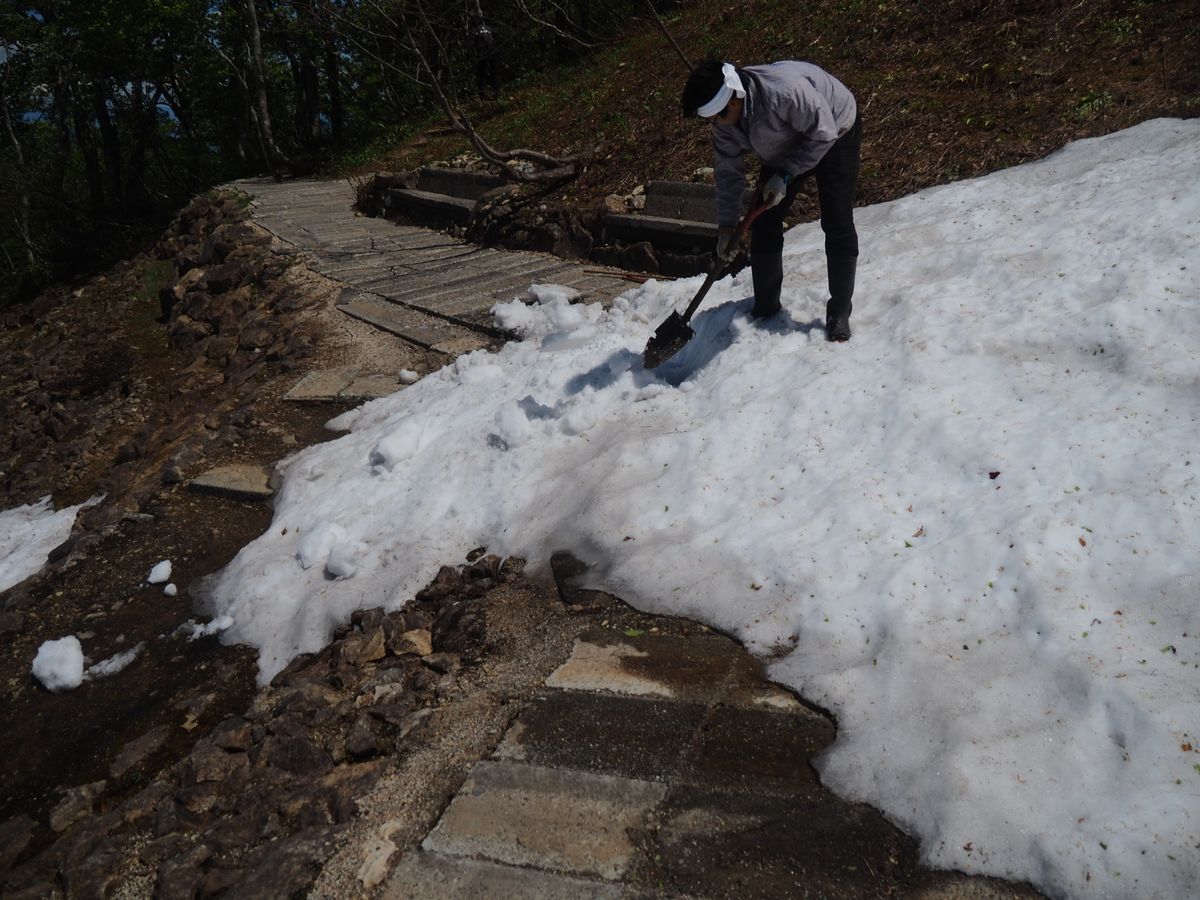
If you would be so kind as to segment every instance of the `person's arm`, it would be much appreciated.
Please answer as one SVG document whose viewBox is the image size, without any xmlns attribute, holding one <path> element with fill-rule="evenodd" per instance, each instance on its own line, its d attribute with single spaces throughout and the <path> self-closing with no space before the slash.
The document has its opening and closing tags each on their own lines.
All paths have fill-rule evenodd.
<svg viewBox="0 0 1200 900">
<path fill-rule="evenodd" d="M 743 198 L 746 186 L 744 155 L 745 150 L 728 131 L 726 126 L 713 126 L 714 166 L 715 195 L 718 227 L 732 230 L 741 216 Z"/>
</svg>

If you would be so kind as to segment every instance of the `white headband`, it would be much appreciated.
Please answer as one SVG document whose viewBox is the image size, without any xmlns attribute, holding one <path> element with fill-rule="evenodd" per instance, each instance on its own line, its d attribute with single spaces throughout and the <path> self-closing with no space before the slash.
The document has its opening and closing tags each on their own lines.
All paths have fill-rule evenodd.
<svg viewBox="0 0 1200 900">
<path fill-rule="evenodd" d="M 705 118 L 717 115 L 725 108 L 731 98 L 735 93 L 740 99 L 745 97 L 745 89 L 735 67 L 729 63 L 725 63 L 722 67 L 724 82 L 714 97 L 707 103 L 697 109 L 697 115 Z"/>
</svg>

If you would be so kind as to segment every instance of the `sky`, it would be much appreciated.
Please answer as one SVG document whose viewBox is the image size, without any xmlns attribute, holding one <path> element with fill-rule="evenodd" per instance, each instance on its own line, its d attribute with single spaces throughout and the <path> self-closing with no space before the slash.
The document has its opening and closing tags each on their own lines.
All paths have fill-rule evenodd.
<svg viewBox="0 0 1200 900">
<path fill-rule="evenodd" d="M 692 322 L 698 334 L 679 356 L 651 373 L 640 361 L 647 338 L 672 309 L 683 309 L 702 279 L 646 282 L 604 309 L 574 304 L 550 285 L 494 310 L 499 323 L 524 335 L 495 353 L 477 352 L 329 423 L 346 435 L 285 459 L 272 526 L 205 585 L 206 607 L 226 640 L 257 646 L 264 683 L 297 653 L 319 649 L 355 607 L 400 607 L 443 566 L 479 545 L 543 568 L 553 550 L 570 549 L 592 564 L 592 583 L 647 611 L 689 616 L 729 633 L 771 660 L 768 675 L 836 715 L 839 738 L 817 763 L 825 785 L 877 806 L 919 837 L 926 863 L 1029 881 L 1055 897 L 1187 897 L 1200 881 L 1200 516 L 1196 475 L 1200 460 L 1200 122 L 1163 119 L 1066 147 L 1048 159 L 856 211 L 862 250 L 850 343 L 826 344 L 821 327 L 826 293 L 822 234 L 814 223 L 790 230 L 785 245 L 784 313 L 763 324 L 752 322 L 749 271 L 718 282 Z"/>
</svg>

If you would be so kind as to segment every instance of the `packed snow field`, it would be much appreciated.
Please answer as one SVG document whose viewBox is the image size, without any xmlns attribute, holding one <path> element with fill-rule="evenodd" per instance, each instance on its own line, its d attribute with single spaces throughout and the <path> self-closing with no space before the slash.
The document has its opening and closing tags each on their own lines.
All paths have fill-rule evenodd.
<svg viewBox="0 0 1200 900">
<path fill-rule="evenodd" d="M 0 591 L 4 591 L 40 571 L 45 564 L 48 554 L 69 537 L 78 511 L 88 504 L 54 510 L 49 496 L 36 502 L 0 512 Z"/>
<path fill-rule="evenodd" d="M 535 287 L 538 302 L 497 306 L 497 319 L 525 336 L 494 354 L 475 352 L 412 386 L 334 420 L 348 435 L 288 458 L 272 527 L 208 584 L 208 606 L 227 639 L 258 645 L 264 682 L 297 653 L 319 649 L 355 607 L 402 605 L 442 566 L 477 546 L 542 563 L 565 547 L 594 563 L 595 582 L 645 609 L 691 616 L 729 632 L 771 659 L 770 675 L 837 714 L 840 738 L 822 760 L 822 779 L 838 792 L 873 803 L 919 834 L 928 863 L 1031 881 L 1055 897 L 1191 897 L 1200 881 L 1200 633 L 1197 474 L 1200 464 L 1200 121 L 1157 120 L 1111 136 L 1075 143 L 1046 160 L 858 211 L 862 253 L 851 343 L 824 343 L 824 239 L 814 223 L 787 234 L 783 315 L 763 325 L 750 321 L 750 272 L 720 281 L 693 322 L 697 335 L 679 357 L 649 373 L 640 352 L 659 321 L 689 300 L 700 279 L 644 284 L 605 310 L 568 303 L 563 289 Z"/>
</svg>

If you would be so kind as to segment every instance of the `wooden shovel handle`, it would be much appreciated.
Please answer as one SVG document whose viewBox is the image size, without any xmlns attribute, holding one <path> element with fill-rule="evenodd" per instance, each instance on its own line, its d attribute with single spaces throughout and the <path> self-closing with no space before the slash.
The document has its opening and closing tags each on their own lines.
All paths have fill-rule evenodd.
<svg viewBox="0 0 1200 900">
<path fill-rule="evenodd" d="M 753 222 L 769 208 L 761 199 L 761 188 L 754 193 L 753 206 L 742 218 L 734 230 L 733 243 L 735 247 L 741 243 Z M 688 322 L 698 306 L 726 266 L 723 260 L 717 258 L 700 289 L 687 308 L 682 317 L 684 323 Z"/>
</svg>

